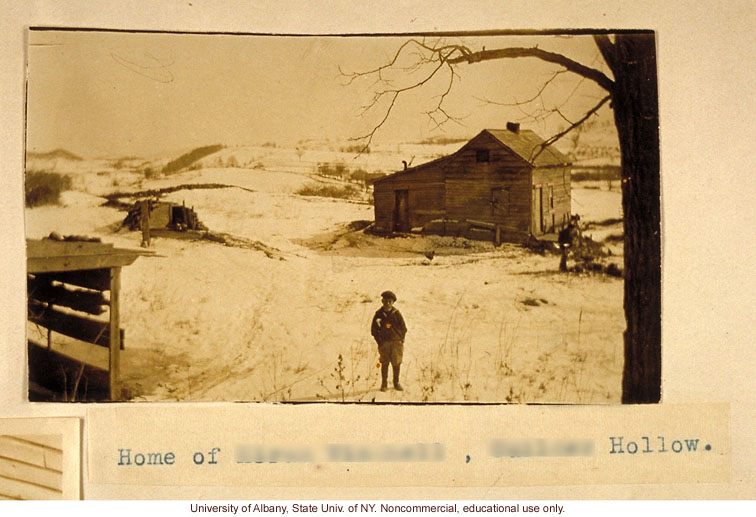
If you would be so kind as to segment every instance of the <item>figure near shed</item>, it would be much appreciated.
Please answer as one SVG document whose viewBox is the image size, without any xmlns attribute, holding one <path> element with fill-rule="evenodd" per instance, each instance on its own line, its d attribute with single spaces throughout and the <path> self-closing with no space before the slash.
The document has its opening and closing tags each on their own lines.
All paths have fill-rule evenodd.
<svg viewBox="0 0 756 517">
<path fill-rule="evenodd" d="M 378 345 L 381 369 L 381 384 L 380 391 L 385 392 L 388 387 L 388 373 L 389 363 L 392 367 L 394 390 L 403 391 L 400 381 L 400 369 L 402 361 L 404 344 L 407 328 L 400 311 L 393 306 L 398 297 L 391 291 L 385 291 L 381 294 L 382 306 L 376 312 L 373 318 L 371 326 L 371 333 Z"/>
<path fill-rule="evenodd" d="M 567 263 L 568 248 L 573 248 L 577 239 L 578 241 L 578 245 L 582 245 L 582 237 L 579 224 L 580 219 L 580 215 L 572 215 L 567 226 L 558 233 L 558 242 L 561 254 L 561 258 L 559 267 L 560 271 L 565 272 L 568 270 Z"/>
</svg>

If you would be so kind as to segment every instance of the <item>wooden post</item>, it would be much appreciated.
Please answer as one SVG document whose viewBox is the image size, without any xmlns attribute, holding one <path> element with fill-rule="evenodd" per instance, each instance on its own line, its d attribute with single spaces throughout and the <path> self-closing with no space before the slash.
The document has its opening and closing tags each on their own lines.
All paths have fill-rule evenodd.
<svg viewBox="0 0 756 517">
<path fill-rule="evenodd" d="M 120 358 L 120 339 L 119 326 L 120 312 L 119 299 L 121 287 L 121 267 L 112 267 L 110 270 L 110 336 L 109 359 L 110 392 L 109 397 L 111 401 L 121 399 L 121 394 L 119 382 Z"/>
<path fill-rule="evenodd" d="M 501 245 L 501 227 L 498 225 L 496 225 L 495 232 L 495 246 L 497 246 L 497 247 Z"/>
<path fill-rule="evenodd" d="M 149 219 L 150 213 L 148 200 L 145 200 L 140 203 L 140 224 L 142 231 L 142 240 L 141 247 L 149 247 L 150 243 L 150 226 Z"/>
</svg>

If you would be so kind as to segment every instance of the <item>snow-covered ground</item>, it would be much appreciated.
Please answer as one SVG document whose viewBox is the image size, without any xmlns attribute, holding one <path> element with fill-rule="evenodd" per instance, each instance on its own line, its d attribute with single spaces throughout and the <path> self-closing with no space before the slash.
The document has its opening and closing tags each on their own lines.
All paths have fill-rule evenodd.
<svg viewBox="0 0 756 517">
<path fill-rule="evenodd" d="M 192 183 L 220 183 L 244 188 L 181 190 L 165 196 L 169 200 L 187 203 L 211 230 L 263 243 L 280 251 L 281 259 L 271 259 L 257 249 L 225 246 L 211 241 L 153 239 L 154 257 L 142 257 L 123 270 L 122 325 L 127 331 L 121 378 L 133 400 L 384 401 L 439 401 L 614 403 L 620 402 L 624 321 L 622 280 L 600 275 L 559 274 L 558 255 L 541 256 L 514 245 L 501 246 L 446 237 L 420 236 L 386 239 L 347 228 L 349 222 L 374 219 L 371 205 L 332 199 L 298 196 L 294 192 L 311 181 L 312 166 L 294 167 L 300 161 L 294 150 L 262 148 L 268 155 L 244 148 L 236 155 L 225 150 L 217 162 L 208 156 L 207 167 L 149 181 L 133 172 L 81 173 L 75 191 L 63 193 L 60 205 L 27 209 L 27 236 L 34 239 L 57 233 L 97 236 L 119 247 L 139 247 L 140 233 L 116 230 L 126 213 L 100 206 L 104 189 L 126 191 Z M 377 349 L 369 333 L 371 317 L 380 304 L 380 291 L 394 290 L 408 327 L 402 376 L 405 392 L 381 392 Z M 620 192 L 576 187 L 573 191 L 573 211 L 582 214 L 584 222 L 621 217 Z M 85 350 L 60 340 L 56 346 L 104 365 L 107 350 Z M 373 152 L 368 157 L 374 170 L 407 157 Z M 306 150 L 302 161 L 335 161 L 337 152 Z M 233 155 L 239 167 L 224 166 Z M 437 253 L 431 261 L 424 257 L 427 250 Z M 260 160 L 265 167 L 251 169 Z"/>
</svg>

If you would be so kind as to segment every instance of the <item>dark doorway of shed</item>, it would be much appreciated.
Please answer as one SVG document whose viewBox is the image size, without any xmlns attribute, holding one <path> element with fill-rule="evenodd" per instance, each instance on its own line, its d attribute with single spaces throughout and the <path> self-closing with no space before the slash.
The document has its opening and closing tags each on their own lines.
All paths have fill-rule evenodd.
<svg viewBox="0 0 756 517">
<path fill-rule="evenodd" d="M 403 232 L 410 232 L 408 197 L 408 190 L 395 190 L 394 227 L 394 231 Z"/>
</svg>

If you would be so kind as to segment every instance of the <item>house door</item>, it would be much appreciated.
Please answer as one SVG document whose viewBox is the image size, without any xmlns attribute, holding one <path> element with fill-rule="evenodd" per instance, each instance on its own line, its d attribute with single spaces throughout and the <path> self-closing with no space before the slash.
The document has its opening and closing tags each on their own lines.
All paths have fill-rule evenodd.
<svg viewBox="0 0 756 517">
<path fill-rule="evenodd" d="M 543 194 L 543 186 L 535 186 L 534 188 L 533 211 L 534 233 L 542 234 L 544 230 L 544 217 Z"/>
<path fill-rule="evenodd" d="M 508 190 L 496 187 L 496 188 L 491 189 L 491 214 L 497 222 L 508 216 L 508 207 L 509 203 L 508 194 L 509 194 Z"/>
<path fill-rule="evenodd" d="M 548 201 L 545 216 L 545 229 L 547 228 L 550 233 L 555 233 L 555 210 L 554 189 L 553 185 L 548 185 Z"/>
<path fill-rule="evenodd" d="M 409 232 L 410 229 L 408 198 L 408 190 L 396 190 L 395 195 L 394 222 L 394 231 L 403 232 Z"/>
</svg>

